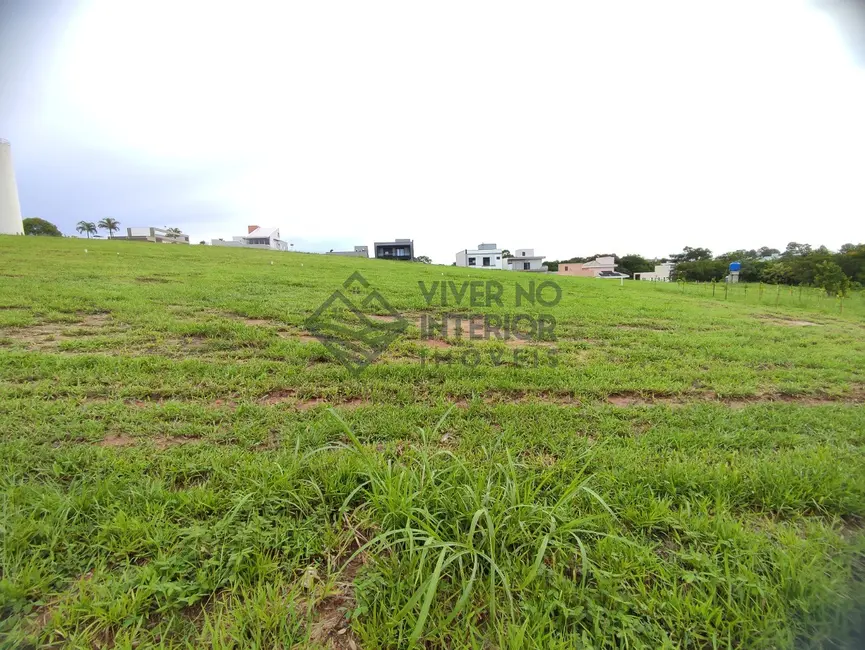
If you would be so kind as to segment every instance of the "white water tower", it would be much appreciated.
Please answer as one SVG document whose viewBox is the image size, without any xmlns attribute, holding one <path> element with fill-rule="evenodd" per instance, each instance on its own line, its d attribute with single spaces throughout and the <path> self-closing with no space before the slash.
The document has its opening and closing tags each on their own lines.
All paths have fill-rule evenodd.
<svg viewBox="0 0 865 650">
<path fill-rule="evenodd" d="M 11 234 L 23 234 L 23 226 L 17 187 L 11 155 L 11 147 L 8 140 L 0 138 L 0 235 Z"/>
</svg>

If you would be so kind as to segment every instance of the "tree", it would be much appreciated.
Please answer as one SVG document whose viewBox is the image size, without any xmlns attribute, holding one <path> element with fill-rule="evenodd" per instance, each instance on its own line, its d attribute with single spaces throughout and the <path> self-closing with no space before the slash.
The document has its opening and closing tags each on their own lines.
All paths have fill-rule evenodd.
<svg viewBox="0 0 865 650">
<path fill-rule="evenodd" d="M 814 284 L 819 287 L 825 290 L 828 296 L 846 296 L 850 289 L 852 284 L 850 278 L 847 277 L 840 266 L 834 262 L 830 261 L 824 261 L 816 264 L 816 272 L 814 278 Z"/>
<path fill-rule="evenodd" d="M 762 281 L 771 284 L 790 284 L 792 277 L 792 272 L 790 266 L 784 261 L 774 261 L 768 263 L 763 270 L 761 277 Z"/>
<path fill-rule="evenodd" d="M 430 264 L 433 262 L 432 261 L 429 257 L 424 255 L 422 255 L 415 257 L 413 261 L 426 264 Z"/>
<path fill-rule="evenodd" d="M 685 262 L 694 262 L 712 259 L 712 250 L 705 248 L 694 248 L 687 246 L 683 248 L 683 252 L 678 254 L 674 254 L 670 256 L 671 261 L 676 263 Z"/>
<path fill-rule="evenodd" d="M 23 221 L 23 226 L 25 235 L 42 236 L 49 236 L 60 237 L 62 234 L 57 227 L 57 226 L 41 218 L 25 218 Z"/>
<path fill-rule="evenodd" d="M 81 234 L 86 234 L 88 239 L 93 235 L 97 234 L 97 228 L 95 222 L 79 221 L 76 227 L 76 231 Z"/>
<path fill-rule="evenodd" d="M 780 251 L 778 249 L 766 247 L 765 246 L 758 249 L 757 253 L 760 258 L 772 257 L 773 256 L 780 255 Z"/>
<path fill-rule="evenodd" d="M 507 249 L 503 249 L 501 254 L 502 258 L 508 258 L 512 256 L 511 252 Z"/>
<path fill-rule="evenodd" d="M 617 266 L 619 271 L 627 274 L 633 277 L 634 273 L 648 272 L 653 270 L 654 266 L 650 261 L 637 254 L 629 254 L 619 258 Z"/>
<path fill-rule="evenodd" d="M 176 240 L 182 233 L 179 228 L 172 227 L 167 229 L 166 232 L 167 236 L 171 238 Z"/>
<path fill-rule="evenodd" d="M 812 250 L 810 244 L 800 244 L 796 242 L 789 242 L 783 255 L 783 256 L 787 257 L 808 255 Z"/>
<path fill-rule="evenodd" d="M 109 234 L 109 238 L 112 238 L 112 234 L 119 229 L 120 224 L 121 223 L 110 217 L 107 217 L 99 221 L 98 228 L 107 230 Z"/>
</svg>

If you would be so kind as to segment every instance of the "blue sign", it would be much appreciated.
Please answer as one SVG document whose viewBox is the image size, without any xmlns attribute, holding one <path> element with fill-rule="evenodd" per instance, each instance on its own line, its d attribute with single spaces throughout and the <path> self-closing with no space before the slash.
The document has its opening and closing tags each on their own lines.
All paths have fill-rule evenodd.
<svg viewBox="0 0 865 650">
<path fill-rule="evenodd" d="M 729 270 L 732 272 L 736 272 L 740 271 L 741 267 L 741 263 L 739 262 L 731 262 L 729 266 Z"/>
</svg>

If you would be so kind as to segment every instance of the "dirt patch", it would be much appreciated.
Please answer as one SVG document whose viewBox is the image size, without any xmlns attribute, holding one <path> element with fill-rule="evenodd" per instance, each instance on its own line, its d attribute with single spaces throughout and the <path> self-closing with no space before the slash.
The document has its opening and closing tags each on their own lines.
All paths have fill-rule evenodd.
<svg viewBox="0 0 865 650">
<path fill-rule="evenodd" d="M 72 340 L 79 337 L 99 334 L 101 329 L 109 323 L 110 315 L 105 313 L 89 314 L 78 313 L 80 320 L 74 323 L 56 322 L 44 323 L 27 327 L 5 329 L 3 333 L 5 337 L 23 345 L 29 350 L 33 351 L 57 349 L 62 342 Z"/>
<path fill-rule="evenodd" d="M 296 392 L 293 390 L 275 390 L 265 395 L 259 399 L 259 403 L 270 406 L 290 401 L 294 401 L 296 398 Z"/>
<path fill-rule="evenodd" d="M 307 411 L 321 405 L 326 405 L 346 409 L 353 409 L 369 405 L 369 401 L 360 397 L 352 397 L 344 399 L 335 398 L 331 399 L 322 396 L 306 397 L 300 397 L 295 389 L 280 389 L 271 392 L 258 400 L 260 404 L 271 406 L 286 403 L 290 403 L 300 411 Z"/>
<path fill-rule="evenodd" d="M 656 324 L 618 324 L 614 328 L 618 330 L 635 331 L 648 331 L 663 332 L 670 331 L 671 328 L 666 327 Z"/>
<path fill-rule="evenodd" d="M 796 319 L 775 315 L 764 315 L 760 316 L 757 316 L 758 319 L 773 325 L 791 327 L 819 327 L 824 325 L 821 323 L 806 320 Z"/>
<path fill-rule="evenodd" d="M 322 342 L 314 336 L 294 331 L 289 331 L 282 330 L 277 332 L 277 333 L 281 338 L 308 343 Z"/>
<path fill-rule="evenodd" d="M 201 443 L 203 439 L 184 436 L 177 436 L 173 437 L 169 436 L 161 436 L 150 439 L 158 450 L 163 450 L 175 446 L 188 444 Z"/>
<path fill-rule="evenodd" d="M 424 346 L 437 349 L 448 349 L 452 347 L 451 344 L 444 340 L 438 339 L 423 339 L 419 342 Z"/>
<path fill-rule="evenodd" d="M 136 439 L 128 436 L 120 435 L 109 435 L 99 442 L 97 446 L 104 447 L 122 447 L 136 444 Z"/>
<path fill-rule="evenodd" d="M 172 282 L 169 280 L 164 278 L 149 276 L 142 276 L 134 279 L 138 282 L 143 283 L 155 283 L 162 284 Z"/>
<path fill-rule="evenodd" d="M 274 325 L 273 321 L 265 319 L 243 318 L 242 320 L 246 325 L 251 326 L 261 326 Z"/>
<path fill-rule="evenodd" d="M 572 406 L 578 406 L 582 403 L 571 392 L 537 391 L 521 391 L 495 392 L 488 392 L 483 395 L 483 400 L 485 404 L 490 405 L 535 403 L 552 404 Z"/>
<path fill-rule="evenodd" d="M 391 323 L 400 321 L 401 316 L 389 315 L 365 314 L 366 317 L 371 320 L 377 322 Z"/>
<path fill-rule="evenodd" d="M 317 397 L 298 401 L 295 405 L 298 410 L 302 411 L 306 411 L 321 405 L 323 404 L 327 404 L 326 400 L 322 398 Z"/>
<path fill-rule="evenodd" d="M 753 396 L 729 398 L 720 397 L 712 391 L 695 393 L 686 393 L 679 395 L 646 395 L 631 392 L 615 393 L 607 396 L 606 401 L 614 406 L 621 407 L 664 405 L 674 408 L 680 408 L 688 405 L 699 404 L 718 404 L 736 410 L 755 405 L 777 403 L 788 403 L 803 406 L 819 406 L 860 403 L 865 400 L 865 396 L 857 393 L 846 396 L 819 396 L 776 394 L 765 394 Z"/>
<path fill-rule="evenodd" d="M 140 443 L 152 442 L 157 449 L 162 450 L 174 446 L 201 442 L 203 439 L 184 436 L 160 436 L 152 438 L 135 438 L 120 434 L 112 434 L 97 443 L 99 447 L 123 447 L 134 446 Z"/>
<path fill-rule="evenodd" d="M 359 642 L 350 627 L 350 623 L 346 618 L 347 611 L 355 606 L 354 589 L 354 580 L 366 561 L 361 553 L 349 560 L 347 558 L 337 561 L 343 568 L 335 585 L 337 592 L 326 597 L 315 607 L 309 631 L 311 641 L 334 650 L 360 650 Z M 352 546 L 353 550 L 360 546 Z"/>
</svg>

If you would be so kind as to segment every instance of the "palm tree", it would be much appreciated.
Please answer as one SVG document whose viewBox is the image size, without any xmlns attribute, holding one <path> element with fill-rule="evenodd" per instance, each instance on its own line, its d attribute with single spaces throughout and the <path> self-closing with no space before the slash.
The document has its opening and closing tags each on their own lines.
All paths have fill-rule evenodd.
<svg viewBox="0 0 865 650">
<path fill-rule="evenodd" d="M 98 226 L 101 229 L 106 229 L 109 233 L 109 239 L 111 238 L 113 232 L 119 230 L 120 223 L 111 217 L 107 217 L 99 221 Z"/>
<path fill-rule="evenodd" d="M 167 236 L 173 239 L 175 239 L 181 235 L 182 233 L 180 229 L 179 228 L 171 227 L 173 228 L 168 228 L 166 231 Z"/>
<path fill-rule="evenodd" d="M 92 234 L 97 234 L 97 227 L 95 223 L 91 222 L 83 221 L 79 221 L 76 227 L 76 231 L 80 233 L 86 233 L 88 240 Z"/>
</svg>

